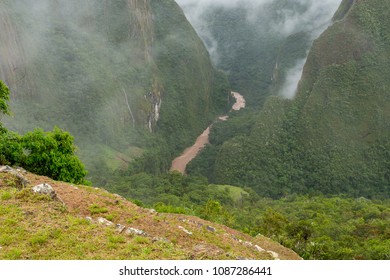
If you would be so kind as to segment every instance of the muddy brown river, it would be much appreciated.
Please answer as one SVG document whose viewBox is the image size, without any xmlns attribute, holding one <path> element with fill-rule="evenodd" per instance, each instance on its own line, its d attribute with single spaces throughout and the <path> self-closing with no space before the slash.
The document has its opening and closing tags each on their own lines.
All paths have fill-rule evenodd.
<svg viewBox="0 0 390 280">
<path fill-rule="evenodd" d="M 171 166 L 170 171 L 178 171 L 183 174 L 185 174 L 186 167 L 191 160 L 195 158 L 198 154 L 205 146 L 205 145 L 209 143 L 209 136 L 210 130 L 212 125 L 210 125 L 196 140 L 194 144 L 186 149 L 184 151 L 180 156 L 174 159 Z M 237 111 L 243 108 L 245 108 L 246 104 L 244 97 L 240 94 L 236 92 L 231 92 L 232 95 L 236 100 L 231 109 Z M 229 116 L 225 115 L 217 118 L 222 121 L 226 121 Z"/>
</svg>

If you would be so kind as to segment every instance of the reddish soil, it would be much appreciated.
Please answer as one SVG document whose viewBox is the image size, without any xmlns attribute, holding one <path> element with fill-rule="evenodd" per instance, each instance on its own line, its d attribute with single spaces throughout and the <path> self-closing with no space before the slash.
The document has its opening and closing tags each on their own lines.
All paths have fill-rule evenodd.
<svg viewBox="0 0 390 280">
<path fill-rule="evenodd" d="M 178 157 L 173 160 L 170 171 L 178 171 L 183 174 L 185 174 L 186 167 L 191 160 L 193 160 L 204 147 L 205 145 L 209 143 L 209 137 L 210 129 L 212 125 L 210 125 L 196 140 L 193 146 L 188 148 Z M 240 94 L 236 92 L 231 92 L 232 95 L 236 100 L 231 109 L 237 111 L 243 108 L 245 108 L 246 104 L 244 97 Z M 221 121 L 226 121 L 229 117 L 226 115 L 217 118 Z"/>
<path fill-rule="evenodd" d="M 232 94 L 236 100 L 235 104 L 232 107 L 233 110 L 237 111 L 241 109 L 245 108 L 246 104 L 246 102 L 243 96 L 240 94 L 236 92 L 232 92 Z"/>
<path fill-rule="evenodd" d="M 184 175 L 186 167 L 189 162 L 196 157 L 199 152 L 203 149 L 205 145 L 209 143 L 209 139 L 210 127 L 212 126 L 209 126 L 196 140 L 193 146 L 190 147 L 185 150 L 182 154 L 182 155 L 173 160 L 171 168 L 171 171 L 176 170 L 174 171 L 178 171 Z"/>
<path fill-rule="evenodd" d="M 119 224 L 125 227 L 144 231 L 143 235 L 148 241 L 144 244 L 139 244 L 139 248 L 147 247 L 147 243 L 162 242 L 166 244 L 167 248 L 160 251 L 150 253 L 151 259 L 173 259 L 177 258 L 188 259 L 290 259 L 296 260 L 301 259 L 296 253 L 262 236 L 255 238 L 222 225 L 213 223 L 196 217 L 184 215 L 157 213 L 156 211 L 139 207 L 118 195 L 112 194 L 103 189 L 70 184 L 53 180 L 43 176 L 21 172 L 22 176 L 29 181 L 27 188 L 42 183 L 48 183 L 53 187 L 56 193 L 56 198 L 49 202 L 43 200 L 30 202 L 19 200 L 20 206 L 32 213 L 43 210 L 42 206 L 54 211 L 57 215 L 48 215 L 48 224 L 55 224 L 57 218 L 63 216 L 76 217 L 84 219 L 89 215 L 95 222 L 98 217 L 110 218 L 115 225 Z M 0 188 L 8 187 L 13 177 L 6 172 L 6 176 L 0 176 Z M 105 212 L 93 213 L 90 208 L 94 205 L 105 208 Z M 184 255 L 177 256 L 170 252 L 169 246 L 181 250 Z M 120 232 L 128 242 L 133 236 Z M 103 232 L 105 225 L 100 225 Z"/>
</svg>

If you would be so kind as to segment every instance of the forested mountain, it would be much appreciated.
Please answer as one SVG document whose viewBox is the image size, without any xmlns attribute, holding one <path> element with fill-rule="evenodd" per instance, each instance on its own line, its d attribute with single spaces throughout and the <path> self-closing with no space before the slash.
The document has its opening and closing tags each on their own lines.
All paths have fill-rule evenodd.
<svg viewBox="0 0 390 280">
<path fill-rule="evenodd" d="M 21 235 L 11 232 L 12 224 L 26 216 L 15 204 L 30 207 L 34 203 L 40 210 L 47 203 L 55 215 L 69 214 L 63 225 L 71 225 L 70 232 L 85 224 L 88 232 L 94 232 L 100 213 L 106 220 L 147 227 L 153 235 L 124 237 L 109 228 L 99 241 L 106 249 L 99 257 L 121 255 L 148 258 L 167 256 L 165 239 L 154 241 L 164 222 L 168 233 L 170 258 L 235 258 L 230 245 L 215 238 L 198 218 L 178 220 L 177 216 L 156 214 L 165 212 L 194 216 L 233 228 L 262 240 L 264 235 L 293 250 L 306 259 L 390 259 L 390 94 L 390 2 L 386 0 L 176 0 L 138 0 L 98 1 L 0 0 L 0 82 L 0 122 L 0 164 L 20 166 L 30 171 L 72 184 L 50 181 L 64 201 L 43 198 L 32 194 L 27 187 L 17 189 L 23 178 L 34 183 L 42 178 L 15 167 L 0 166 L 0 200 L 8 206 L 0 208 L 4 214 L 13 215 L 0 230 L 0 246 L 5 247 L 3 258 L 21 258 L 24 253 L 12 247 Z M 206 127 L 210 128 L 209 143 L 187 167 L 186 174 L 168 172 L 172 159 L 189 146 Z M 217 252 L 177 237 L 178 222 L 191 223 L 196 236 L 206 233 L 205 242 L 218 240 Z M 49 227 L 25 238 L 27 252 L 33 252 L 37 241 L 48 248 L 57 242 L 58 232 Z M 231 110 L 231 90 L 242 93 L 248 106 L 239 111 Z M 112 195 L 102 190 L 74 185 L 86 182 L 83 161 L 93 184 L 121 195 Z M 189 245 L 197 254 L 185 254 L 175 243 Z M 90 251 L 88 240 L 82 240 L 80 258 Z M 124 218 L 123 205 L 129 206 L 131 218 Z M 31 131 L 37 127 L 49 130 L 58 125 L 53 132 Z M 69 257 L 69 251 L 57 246 L 64 255 Z M 85 215 L 89 213 L 93 217 L 86 222 Z M 80 197 L 95 199 L 79 201 Z M 152 209 L 137 208 L 134 204 Z"/>
<path fill-rule="evenodd" d="M 145 160 L 151 172 L 158 172 L 168 169 L 173 154 L 191 143 L 192 139 L 220 112 L 224 111 L 227 104 L 228 89 L 225 77 L 213 68 L 208 52 L 179 7 L 173 0 L 163 1 L 135 0 L 125 1 L 67 1 L 31 0 L 11 1 L 5 0 L 0 2 L 0 78 L 10 87 L 13 117 L 2 119 L 8 128 L 24 133 L 37 127 L 49 130 L 55 125 L 72 133 L 79 148 L 78 152 L 90 171 L 90 179 L 102 183 L 109 170 L 126 167 L 131 160 L 153 147 L 152 156 Z"/>
<path fill-rule="evenodd" d="M 278 197 L 291 193 L 302 193 L 349 194 L 354 196 L 377 197 L 390 197 L 390 185 L 390 140 L 389 58 L 390 45 L 389 40 L 390 24 L 388 14 L 390 4 L 386 1 L 344 1 L 334 18 L 334 22 L 314 43 L 310 50 L 294 100 L 288 100 L 277 97 L 269 98 L 260 113 L 256 114 L 250 132 L 244 137 L 239 137 L 224 143 L 216 157 L 213 178 L 215 182 L 246 186 L 250 186 L 262 195 Z"/>
<path fill-rule="evenodd" d="M 204 41 L 216 66 L 227 73 L 232 88 L 245 96 L 248 107 L 261 107 L 269 95 L 274 94 L 286 95 L 282 91 L 283 87 L 287 82 L 286 77 L 289 71 L 300 71 L 312 42 L 331 22 L 331 18 L 342 0 L 306 1 L 292 0 L 281 0 L 277 1 L 267 0 L 254 1 L 250 0 L 212 1 L 198 0 L 178 0 L 186 15 Z"/>
</svg>

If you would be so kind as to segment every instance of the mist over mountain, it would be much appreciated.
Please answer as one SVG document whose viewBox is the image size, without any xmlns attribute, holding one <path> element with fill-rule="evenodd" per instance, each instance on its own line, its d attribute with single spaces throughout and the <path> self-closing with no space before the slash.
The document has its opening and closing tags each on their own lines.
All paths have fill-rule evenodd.
<svg viewBox="0 0 390 280">
<path fill-rule="evenodd" d="M 179 7 L 173 0 L 164 2 L 144 0 L 118 1 L 77 1 L 22 0 L 20 1 L 1 1 L 0 44 L 0 77 L 11 89 L 11 106 L 14 117 L 3 119 L 7 126 L 22 133 L 40 126 L 47 131 L 56 125 L 74 134 L 81 156 L 92 174 L 105 174 L 104 170 L 126 169 L 129 162 L 138 157 L 149 147 L 160 147 L 156 154 L 164 154 L 162 162 L 150 155 L 154 172 L 168 169 L 172 155 L 189 144 L 199 131 L 203 130 L 215 116 L 225 108 L 228 92 L 226 79 L 213 68 L 207 51 Z"/>
<path fill-rule="evenodd" d="M 335 16 L 335 22 L 315 40 L 303 68 L 303 74 L 298 87 L 296 97 L 292 100 L 285 100 L 275 97 L 269 98 L 255 119 L 251 132 L 244 137 L 239 137 L 224 143 L 215 161 L 215 174 L 216 182 L 221 183 L 252 186 L 260 193 L 278 197 L 291 192 L 305 193 L 346 194 L 371 198 L 390 197 L 389 153 L 389 101 L 387 76 L 389 71 L 387 54 L 389 49 L 388 35 L 390 26 L 387 16 L 388 2 L 378 0 L 353 2 L 344 0 Z M 232 148 L 240 151 L 239 156 Z"/>
<path fill-rule="evenodd" d="M 282 1 L 265 0 L 261 1 L 242 0 L 230 1 L 210 1 L 178 0 L 187 17 L 203 40 L 210 53 L 215 65 L 228 73 L 232 86 L 235 90 L 240 91 L 255 104 L 263 104 L 265 97 L 272 93 L 290 98 L 294 96 L 296 88 L 302 72 L 303 63 L 311 44 L 331 22 L 333 16 L 341 1 L 337 0 L 318 1 L 308 0 Z M 295 39 L 300 42 L 289 42 L 290 47 L 294 44 L 301 44 L 298 52 L 288 54 L 288 63 L 278 63 L 281 59 L 279 51 L 288 40 L 290 36 L 296 36 L 301 35 Z M 273 78 L 271 68 L 279 72 L 278 81 Z"/>
<path fill-rule="evenodd" d="M 390 259 L 390 95 L 390 2 L 386 0 L 214 0 L 119 0 L 115 1 L 37 0 L 2 0 L 0 4 L 0 81 L 0 116 L 0 208 L 5 226 L 0 227 L 0 258 L 10 259 L 61 256 L 72 258 L 96 257 L 202 259 L 280 258 L 286 251 L 293 259 L 298 256 L 262 237 L 266 236 L 298 253 L 303 259 Z M 185 174 L 169 170 L 174 158 L 186 158 L 186 150 L 196 156 L 185 168 Z M 59 197 L 43 197 L 32 192 L 32 184 L 50 183 Z M 232 109 L 233 97 L 242 95 L 247 106 L 237 111 Z M 75 185 L 81 183 L 91 184 L 117 194 L 110 194 L 104 190 Z M 97 222 L 102 220 L 109 227 L 100 232 Z M 27 230 L 15 230 L 15 224 L 20 222 Z M 233 228 L 242 232 L 244 239 L 239 240 Z M 193 145 L 197 138 L 207 145 Z M 70 250 L 76 242 L 80 251 Z M 83 162 L 90 173 L 86 178 Z"/>
</svg>

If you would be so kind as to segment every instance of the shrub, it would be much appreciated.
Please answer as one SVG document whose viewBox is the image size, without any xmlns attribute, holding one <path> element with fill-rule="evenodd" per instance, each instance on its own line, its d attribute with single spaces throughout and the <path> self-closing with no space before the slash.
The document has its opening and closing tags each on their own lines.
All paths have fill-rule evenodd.
<svg viewBox="0 0 390 280">
<path fill-rule="evenodd" d="M 84 166 L 74 153 L 75 151 L 75 147 L 73 143 L 73 137 L 67 132 L 62 131 L 56 126 L 52 132 L 45 132 L 41 129 L 37 129 L 33 132 L 30 132 L 23 136 L 21 140 L 23 149 L 26 153 L 22 165 L 28 170 L 37 174 L 49 176 L 54 179 L 74 183 L 82 183 L 86 174 Z"/>
</svg>

